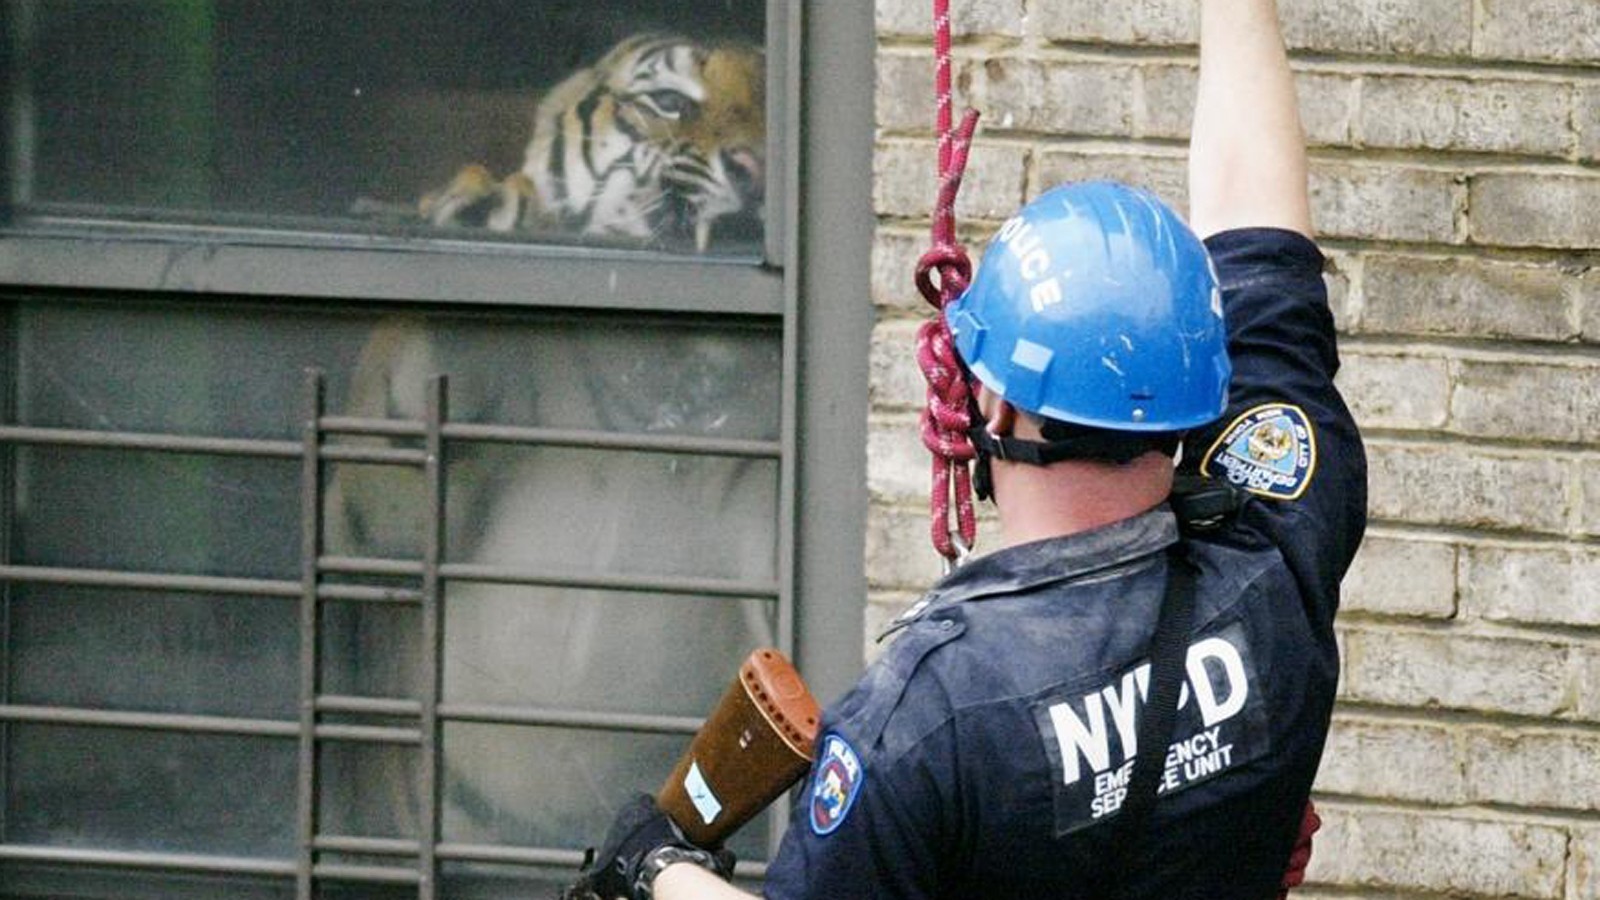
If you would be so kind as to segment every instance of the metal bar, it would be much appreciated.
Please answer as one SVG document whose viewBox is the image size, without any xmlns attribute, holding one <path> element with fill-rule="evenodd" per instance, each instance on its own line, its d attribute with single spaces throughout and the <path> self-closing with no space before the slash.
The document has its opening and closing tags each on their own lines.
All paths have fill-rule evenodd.
<svg viewBox="0 0 1600 900">
<path fill-rule="evenodd" d="M 175 435 L 16 426 L 0 426 L 0 443 L 31 444 L 186 453 L 207 455 L 260 457 L 290 459 L 299 458 L 302 445 L 293 441 L 200 437 Z"/>
<path fill-rule="evenodd" d="M 277 738 L 299 737 L 303 727 L 296 721 L 9 704 L 0 705 L 0 722 L 132 729 Z M 435 714 L 440 721 L 671 734 L 694 734 L 703 722 L 700 718 L 559 710 L 509 706 L 440 703 Z M 415 728 L 323 723 L 315 725 L 311 733 L 319 740 L 401 744 L 420 744 L 423 732 Z M 329 696 L 316 699 L 314 711 L 393 716 L 421 715 L 420 704 L 413 701 Z"/>
<path fill-rule="evenodd" d="M 291 581 L 224 577 L 29 566 L 0 565 L 0 581 L 73 585 L 80 586 L 234 595 L 258 596 L 269 598 L 291 598 L 300 596 L 299 584 Z"/>
<path fill-rule="evenodd" d="M 324 573 L 383 576 L 415 577 L 422 575 L 422 564 L 418 561 L 393 559 L 338 556 L 323 556 L 317 564 Z"/>
<path fill-rule="evenodd" d="M 319 425 L 324 433 L 332 433 L 371 436 L 402 437 L 421 437 L 424 432 L 424 425 L 414 420 L 407 420 L 346 416 L 323 416 Z"/>
<path fill-rule="evenodd" d="M 78 865 L 277 877 L 296 876 L 296 863 L 287 860 L 184 854 L 142 853 L 0 843 L 0 860 L 74 864 Z M 436 855 L 442 861 L 474 862 L 578 868 L 584 855 L 579 851 L 476 844 L 439 843 Z M 326 837 L 318 840 L 318 849 L 334 852 L 365 853 L 375 855 L 410 855 L 401 852 L 400 844 L 415 848 L 414 842 L 377 839 Z M 315 877 L 342 880 L 387 880 L 391 872 L 411 876 L 403 882 L 397 878 L 392 883 L 416 883 L 415 872 L 396 868 L 326 864 L 315 866 Z M 765 871 L 765 865 L 740 863 L 738 875 L 759 878 Z"/>
<path fill-rule="evenodd" d="M 315 841 L 316 849 L 322 851 L 381 856 L 415 856 L 418 852 L 418 843 L 413 840 L 324 834 L 317 837 Z"/>
<path fill-rule="evenodd" d="M 783 238 L 782 243 L 768 242 L 768 254 L 784 272 L 783 303 L 781 402 L 779 428 L 782 451 L 779 472 L 776 573 L 779 589 L 775 619 L 776 643 L 793 660 L 799 660 L 796 644 L 795 578 L 798 489 L 799 478 L 800 364 L 802 349 L 801 257 L 797 237 L 800 233 L 799 209 L 802 196 L 798 160 L 802 158 L 803 65 L 802 44 L 807 4 L 768 2 L 768 57 L 774 66 L 781 60 L 781 77 L 773 82 L 778 88 L 774 102 L 781 98 L 781 115 L 768 120 L 779 124 L 773 144 L 780 146 L 785 168 L 773 170 L 772 181 L 781 181 L 782 204 L 774 208 Z M 788 817 L 788 793 L 779 795 L 765 817 L 767 857 L 775 857 Z"/>
<path fill-rule="evenodd" d="M 324 383 L 320 372 L 308 369 L 304 383 L 304 403 L 301 426 L 301 565 L 299 619 L 300 716 L 296 733 L 299 739 L 297 765 L 297 844 L 294 870 L 297 900 L 315 900 L 315 881 L 317 809 L 317 719 L 316 700 L 319 689 L 318 621 L 319 617 L 319 574 L 317 565 L 321 548 L 321 435 L 319 424 L 324 404 Z"/>
<path fill-rule="evenodd" d="M 421 692 L 420 752 L 422 757 L 419 768 L 422 809 L 419 839 L 418 874 L 418 900 L 434 900 L 438 892 L 438 862 L 436 851 L 441 831 L 442 769 L 440 754 L 442 739 L 439 711 L 443 678 L 443 625 L 440 571 L 446 539 L 446 466 L 443 430 L 448 414 L 448 379 L 443 375 L 430 379 L 426 396 L 425 477 L 428 524 L 424 533 L 421 625 L 424 681 Z"/>
<path fill-rule="evenodd" d="M 416 300 L 434 304 L 489 303 L 511 307 L 625 310 L 681 313 L 776 315 L 780 308 L 780 278 L 756 260 L 725 260 L 567 246 L 555 247 L 506 242 L 434 240 L 405 235 L 375 237 L 327 231 L 327 219 L 317 220 L 315 229 L 282 230 L 131 223 L 81 217 L 51 218 L 34 209 L 17 218 L 15 231 L 0 243 L 0 276 L 35 286 L 144 290 L 281 298 Z M 528 290 L 530 265 L 538 270 L 539 291 Z M 251 216 L 251 226 L 263 225 L 262 217 Z"/>
<path fill-rule="evenodd" d="M 414 589 L 391 587 L 321 584 L 316 592 L 319 599 L 352 602 L 387 604 L 418 604 L 421 600 L 421 593 Z"/>
<path fill-rule="evenodd" d="M 0 860 L 72 864 L 77 865 L 210 873 L 273 876 L 291 876 L 295 874 L 295 864 L 291 861 L 258 858 L 116 851 L 0 843 Z"/>
<path fill-rule="evenodd" d="M 782 452 L 779 441 L 703 438 L 684 435 L 651 435 L 465 423 L 453 423 L 443 433 L 448 440 L 537 445 L 587 449 L 777 459 Z M 30 444 L 226 456 L 297 459 L 304 450 L 300 442 L 72 429 L 0 425 L 0 443 Z M 325 444 L 317 450 L 329 461 L 424 466 L 424 452 L 416 449 L 348 444 Z M 383 430 L 383 434 L 408 435 L 421 430 L 406 422 Z"/>
<path fill-rule="evenodd" d="M 282 720 L 238 718 L 215 716 L 106 710 L 11 704 L 0 705 L 0 721 L 65 726 L 121 728 L 160 731 L 281 738 L 294 737 L 299 733 L 294 722 Z"/>
<path fill-rule="evenodd" d="M 505 846 L 497 845 L 445 843 L 438 846 L 436 854 L 439 859 L 449 861 L 495 863 L 522 865 L 568 867 L 576 870 L 583 860 L 584 854 L 579 851 Z"/>
<path fill-rule="evenodd" d="M 15 426 L 0 426 L 0 443 L 62 446 L 219 456 L 282 459 L 298 459 L 304 450 L 300 442 L 253 439 L 203 437 L 197 436 Z M 422 451 L 399 448 L 352 445 L 324 445 L 320 451 L 330 461 L 421 466 L 423 462 Z"/>
<path fill-rule="evenodd" d="M 640 592 L 697 596 L 733 597 L 744 599 L 773 599 L 779 595 L 778 585 L 771 581 L 739 581 L 682 577 L 617 575 L 596 573 L 566 574 L 480 564 L 453 563 L 440 566 L 440 574 L 445 580 L 629 592 Z"/>
<path fill-rule="evenodd" d="M 416 716 L 421 714 L 420 704 L 415 700 L 364 697 L 340 695 L 322 695 L 317 698 L 316 707 L 319 712 L 382 716 Z"/>
<path fill-rule="evenodd" d="M 227 577 L 25 566 L 0 565 L 0 582 L 60 584 L 87 587 L 247 596 L 280 599 L 299 599 L 305 589 L 302 582 Z M 319 599 L 379 603 L 418 603 L 421 594 L 414 589 L 351 585 L 320 585 L 316 592 Z"/>
<path fill-rule="evenodd" d="M 457 862 L 473 862 L 576 869 L 583 861 L 584 853 L 572 850 L 464 843 L 446 843 L 438 845 L 437 856 L 442 860 Z M 767 863 L 751 862 L 739 862 L 736 868 L 736 875 L 742 878 L 759 879 L 764 877 L 768 868 Z"/>
<path fill-rule="evenodd" d="M 314 866 L 313 874 L 316 879 L 388 884 L 419 884 L 419 876 L 415 870 L 392 867 L 324 863 Z"/>
<path fill-rule="evenodd" d="M 400 465 L 419 467 L 425 464 L 425 458 L 423 452 L 419 450 L 402 448 L 345 444 L 346 445 L 324 445 L 320 451 L 323 459 L 337 462 Z"/>
<path fill-rule="evenodd" d="M 404 744 L 414 745 L 420 742 L 421 736 L 418 729 L 412 728 L 334 724 L 325 723 L 316 725 L 312 735 L 319 741 L 339 741 L 365 743 Z"/>
<path fill-rule="evenodd" d="M 777 581 L 739 581 L 682 577 L 559 573 L 480 564 L 440 564 L 438 576 L 446 580 L 627 592 L 637 592 L 748 599 L 775 599 L 781 594 Z M 0 565 L 0 581 L 60 584 L 142 590 L 253 596 L 287 599 L 301 597 L 306 588 L 303 583 L 274 580 L 26 566 Z M 321 599 L 361 602 L 418 603 L 423 595 L 414 589 L 348 585 L 316 585 L 315 594 Z"/>
<path fill-rule="evenodd" d="M 688 435 L 666 435 L 502 425 L 481 423 L 446 422 L 443 429 L 445 440 L 556 446 L 592 449 L 766 458 L 776 458 L 782 452 L 778 441 L 706 438 Z M 329 416 L 322 420 L 323 431 L 372 436 L 422 438 L 426 431 L 425 423 L 417 421 L 339 416 Z"/>
<path fill-rule="evenodd" d="M 668 734 L 695 734 L 703 723 L 701 718 L 689 717 L 592 712 L 478 704 L 447 703 L 439 705 L 438 714 L 441 719 L 460 722 L 600 730 L 613 730 Z"/>
<path fill-rule="evenodd" d="M 18 384 L 17 302 L 0 303 L 0 366 L 0 378 L 6 386 L 0 390 L 0 423 L 15 421 L 17 400 L 14 386 Z M 0 565 L 10 564 L 13 551 L 13 531 L 17 508 L 15 493 L 18 485 L 15 452 L 10 446 L 0 445 Z M 10 659 L 13 630 L 13 585 L 0 577 L 0 656 Z M 0 797 L 11 797 L 11 729 L 0 722 Z M 11 702 L 12 664 L 0 664 L 0 704 Z M 0 27 L 28 13 L 12 4 L 0 4 Z M 9 837 L 9 803 L 0 803 L 0 844 Z M 5 217 L 4 202 L 0 199 L 0 225 Z"/>
<path fill-rule="evenodd" d="M 759 458 L 778 458 L 781 452 L 781 444 L 776 441 L 707 438 L 684 435 L 663 435 L 541 428 L 469 423 L 453 423 L 445 428 L 444 436 L 449 440 L 540 445 L 599 450 L 628 451 Z"/>
<path fill-rule="evenodd" d="M 799 6 L 789 0 L 765 0 L 765 32 L 763 36 L 766 62 L 766 121 L 772 125 L 766 130 L 765 207 L 763 235 L 763 258 L 767 265 L 786 273 L 793 270 L 788 267 L 789 235 L 793 234 L 792 198 L 798 196 L 792 189 L 791 161 L 796 137 L 788 126 L 797 97 L 794 88 L 798 72 L 790 43 L 785 39 L 789 8 Z M 787 298 L 788 279 L 784 279 L 782 295 Z"/>
</svg>

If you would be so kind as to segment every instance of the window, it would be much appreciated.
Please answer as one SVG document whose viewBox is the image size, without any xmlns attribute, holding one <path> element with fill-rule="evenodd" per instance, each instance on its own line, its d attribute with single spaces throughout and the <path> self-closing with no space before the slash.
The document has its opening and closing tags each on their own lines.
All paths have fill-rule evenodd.
<svg viewBox="0 0 1600 900">
<path fill-rule="evenodd" d="M 208 222 L 347 232 L 583 243 L 742 255 L 759 252 L 765 147 L 764 4 L 748 0 L 687 6 L 667 0 L 438 2 L 187 0 L 10 0 L 15 79 L 11 102 L 20 161 L 12 198 L 24 210 L 175 222 Z"/>
<path fill-rule="evenodd" d="M 863 290 L 870 215 L 864 204 L 871 110 L 802 112 L 802 97 L 855 96 L 870 73 L 871 9 L 817 17 L 801 34 L 803 4 L 734 0 L 689 8 L 662 0 L 251 3 L 246 0 L 0 0 L 6 106 L 0 260 L 0 896 L 166 897 L 525 896 L 566 880 L 626 794 L 657 785 L 750 649 L 773 644 L 793 653 L 821 697 L 847 683 L 860 658 L 860 485 L 867 303 L 832 309 L 808 298 Z M 559 210 L 541 191 L 527 160 L 542 102 L 576 84 L 627 47 L 650 89 L 550 142 L 625 145 L 630 170 L 588 207 Z M 507 221 L 464 194 L 456 214 L 428 216 L 441 191 L 483 171 L 496 197 L 534 182 Z M 757 877 L 782 824 L 776 814 L 735 838 L 746 876 Z M 755 107 L 735 114 L 692 78 L 662 87 L 685 64 Z M 562 109 L 580 119 L 608 101 L 576 90 Z M 833 72 L 802 80 L 801 63 L 826 49 Z M 802 152 L 826 171 L 799 188 Z"/>
</svg>

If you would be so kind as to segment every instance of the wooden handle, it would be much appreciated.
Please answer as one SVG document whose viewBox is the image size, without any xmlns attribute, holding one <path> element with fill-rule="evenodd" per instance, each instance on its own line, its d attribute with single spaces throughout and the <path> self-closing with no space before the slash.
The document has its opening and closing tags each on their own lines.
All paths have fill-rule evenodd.
<svg viewBox="0 0 1600 900">
<path fill-rule="evenodd" d="M 769 805 L 780 794 L 794 784 L 810 767 L 820 716 L 819 706 L 788 659 L 776 649 L 766 648 L 755 650 L 745 661 L 733 683 L 679 760 L 656 798 L 662 808 L 696 844 L 713 848 Z"/>
</svg>

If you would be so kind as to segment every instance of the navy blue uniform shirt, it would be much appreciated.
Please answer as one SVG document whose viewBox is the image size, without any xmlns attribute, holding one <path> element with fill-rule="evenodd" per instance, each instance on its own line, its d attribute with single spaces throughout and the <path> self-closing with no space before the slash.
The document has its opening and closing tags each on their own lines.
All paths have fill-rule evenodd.
<svg viewBox="0 0 1600 900">
<path fill-rule="evenodd" d="M 824 713 L 816 761 L 765 886 L 772 900 L 867 898 L 1096 898 L 1126 789 L 1149 672 L 1148 654 L 1174 543 L 1200 569 L 1185 683 L 1150 829 L 1131 859 L 1130 894 L 1137 897 L 1260 900 L 1276 896 L 1325 741 L 1339 667 L 1332 628 L 1340 584 L 1365 526 L 1365 461 L 1357 429 L 1332 383 L 1339 361 L 1321 273 L 1323 257 L 1307 237 L 1273 228 L 1219 234 L 1207 242 L 1221 282 L 1233 370 L 1228 411 L 1218 422 L 1187 436 L 1181 468 L 1234 481 L 1251 495 L 1226 529 L 1182 539 L 1167 506 L 1093 531 L 1011 547 L 974 560 L 940 582 L 898 622 L 902 632 L 853 690 Z"/>
</svg>

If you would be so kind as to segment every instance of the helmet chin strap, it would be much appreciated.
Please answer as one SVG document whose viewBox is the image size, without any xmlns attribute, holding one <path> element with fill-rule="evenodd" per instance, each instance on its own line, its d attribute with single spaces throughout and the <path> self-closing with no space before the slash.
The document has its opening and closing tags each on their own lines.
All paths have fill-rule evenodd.
<svg viewBox="0 0 1600 900">
<path fill-rule="evenodd" d="M 1181 444 L 1180 435 L 1169 432 L 1149 433 L 1123 432 L 1052 422 L 1046 424 L 1042 431 L 1049 440 L 1037 441 L 992 434 L 988 427 L 975 398 L 970 401 L 972 425 L 967 434 L 976 451 L 973 479 L 974 492 L 981 502 L 994 498 L 993 459 L 1039 466 L 1070 460 L 1089 460 L 1124 465 L 1153 450 L 1174 453 Z"/>
</svg>

